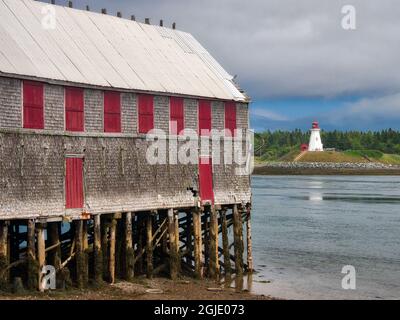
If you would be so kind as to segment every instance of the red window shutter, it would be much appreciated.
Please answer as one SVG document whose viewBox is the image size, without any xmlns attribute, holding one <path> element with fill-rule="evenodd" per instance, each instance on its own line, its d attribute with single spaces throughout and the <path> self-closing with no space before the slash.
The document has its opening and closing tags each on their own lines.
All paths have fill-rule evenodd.
<svg viewBox="0 0 400 320">
<path fill-rule="evenodd" d="M 210 135 L 211 127 L 211 101 L 201 100 L 199 102 L 199 108 L 198 112 L 199 116 L 199 134 L 202 135 L 206 135 L 206 136 Z M 208 130 L 208 133 L 204 132 L 201 131 L 204 130 Z"/>
<path fill-rule="evenodd" d="M 209 201 L 213 203 L 214 203 L 213 181 L 212 168 L 212 161 L 211 157 L 206 156 L 208 157 L 200 157 L 199 170 L 199 187 L 201 200 L 202 202 Z"/>
<path fill-rule="evenodd" d="M 235 136 L 236 134 L 235 130 L 237 129 L 236 118 L 236 106 L 235 102 L 226 102 L 225 105 L 225 135 L 228 136 Z"/>
<path fill-rule="evenodd" d="M 183 132 L 184 126 L 184 103 L 183 98 L 171 97 L 170 100 L 170 133 L 175 135 L 184 133 Z"/>
<path fill-rule="evenodd" d="M 84 207 L 83 188 L 83 158 L 66 158 L 66 172 L 65 187 L 66 207 L 67 209 L 82 208 Z"/>
<path fill-rule="evenodd" d="M 152 95 L 141 94 L 138 98 L 138 105 L 139 129 L 139 133 L 147 133 L 151 130 L 154 129 L 154 99 Z"/>
<path fill-rule="evenodd" d="M 80 88 L 75 88 L 69 87 L 65 89 L 65 101 L 66 123 L 66 131 L 73 131 L 80 132 L 84 131 L 84 90 Z"/>
<path fill-rule="evenodd" d="M 44 93 L 44 87 L 42 83 L 35 82 L 29 81 L 23 81 L 23 127 L 33 129 L 44 129 Z"/>
<path fill-rule="evenodd" d="M 104 132 L 121 132 L 121 104 L 120 93 L 116 92 L 106 91 L 104 94 Z"/>
</svg>

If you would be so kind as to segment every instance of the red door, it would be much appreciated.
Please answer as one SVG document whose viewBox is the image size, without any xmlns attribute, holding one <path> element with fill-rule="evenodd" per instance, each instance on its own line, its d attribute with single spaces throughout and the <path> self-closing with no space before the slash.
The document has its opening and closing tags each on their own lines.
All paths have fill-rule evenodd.
<svg viewBox="0 0 400 320">
<path fill-rule="evenodd" d="M 66 158 L 66 178 L 65 182 L 66 202 L 66 208 L 68 209 L 79 208 L 83 208 L 84 204 L 83 195 L 83 158 Z"/>
<path fill-rule="evenodd" d="M 209 202 L 214 203 L 213 181 L 212 172 L 212 166 L 211 157 L 206 156 L 208 157 L 200 157 L 199 170 L 199 180 L 200 194 L 201 200 L 204 204 L 204 202 Z"/>
</svg>

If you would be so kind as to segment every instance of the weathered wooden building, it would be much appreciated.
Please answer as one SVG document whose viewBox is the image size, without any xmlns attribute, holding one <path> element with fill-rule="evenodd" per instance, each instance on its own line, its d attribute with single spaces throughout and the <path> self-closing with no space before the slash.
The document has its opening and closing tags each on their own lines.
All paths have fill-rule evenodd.
<svg viewBox="0 0 400 320">
<path fill-rule="evenodd" d="M 251 196 L 249 175 L 236 173 L 241 164 L 212 161 L 215 154 L 198 154 L 198 158 L 210 158 L 200 163 L 170 163 L 168 150 L 166 163 L 149 164 L 146 154 L 151 141 L 146 134 L 153 129 L 164 130 L 167 150 L 172 148 L 171 140 L 178 141 L 178 146 L 186 142 L 185 128 L 200 133 L 202 129 L 248 130 L 248 99 L 231 77 L 189 33 L 123 18 L 28 0 L 0 0 L 0 280 L 5 287 L 17 278 L 32 289 L 39 286 L 43 265 L 54 265 L 60 286 L 71 280 L 80 287 L 86 286 L 89 280 L 114 282 L 116 277 L 131 279 L 135 274 L 165 272 L 174 278 L 181 272 L 192 272 L 200 278 L 204 273 L 215 278 L 221 273 L 243 273 L 243 266 L 251 269 L 250 212 Z M 247 265 L 243 261 L 244 242 L 248 244 Z M 234 136 L 221 139 L 222 146 L 229 140 L 246 138 Z M 243 224 L 247 222 L 247 241 L 243 241 Z M 247 158 L 248 146 L 244 143 L 242 150 Z M 226 157 L 222 147 L 219 157 Z M 233 234 L 226 231 L 232 226 Z M 213 134 L 206 136 L 211 142 Z"/>
</svg>

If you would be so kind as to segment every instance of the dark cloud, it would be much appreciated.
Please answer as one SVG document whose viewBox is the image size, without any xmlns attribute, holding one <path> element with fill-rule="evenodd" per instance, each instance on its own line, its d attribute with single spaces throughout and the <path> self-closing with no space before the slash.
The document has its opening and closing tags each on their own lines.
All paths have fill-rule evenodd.
<svg viewBox="0 0 400 320">
<path fill-rule="evenodd" d="M 83 8 L 87 3 L 96 11 L 105 6 L 111 15 L 120 9 L 126 17 L 134 13 L 141 22 L 146 17 L 152 18 L 152 23 L 157 23 L 162 18 L 169 25 L 176 20 L 178 28 L 192 33 L 221 63 L 232 75 L 237 74 L 241 84 L 254 99 L 293 96 L 313 96 L 330 97 L 342 95 L 389 95 L 400 91 L 400 73 L 397 68 L 400 51 L 400 25 L 398 21 L 400 14 L 400 7 L 396 0 L 352 0 L 348 1 L 334 0 L 204 0 L 156 0 L 138 1 L 116 0 L 111 1 L 92 0 L 88 1 L 74 1 L 74 6 Z M 341 26 L 342 13 L 341 9 L 346 3 L 355 6 L 357 14 L 357 29 L 353 31 L 344 31 Z"/>
</svg>

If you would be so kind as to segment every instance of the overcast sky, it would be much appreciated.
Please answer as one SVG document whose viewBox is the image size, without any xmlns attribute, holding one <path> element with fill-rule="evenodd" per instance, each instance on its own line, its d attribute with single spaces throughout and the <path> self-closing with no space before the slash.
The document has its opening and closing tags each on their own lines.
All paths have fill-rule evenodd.
<svg viewBox="0 0 400 320">
<path fill-rule="evenodd" d="M 144 1 L 128 0 L 74 0 L 74 7 L 83 8 L 87 3 L 94 12 L 106 7 L 110 15 L 122 10 L 125 17 L 135 14 L 138 20 L 143 21 L 148 16 L 153 24 L 163 19 L 168 26 L 175 20 L 178 29 L 192 33 L 232 75 L 237 75 L 238 81 L 253 99 L 252 114 L 255 127 L 272 126 L 287 128 L 309 126 L 309 119 L 318 118 L 330 128 L 346 129 L 350 128 L 373 129 L 390 126 L 400 128 L 400 4 L 398 0 L 218 0 L 148 0 Z M 341 10 L 344 5 L 353 5 L 356 10 L 356 30 L 344 30 L 341 23 L 343 16 Z M 59 5 L 67 2 L 55 0 Z"/>
</svg>

